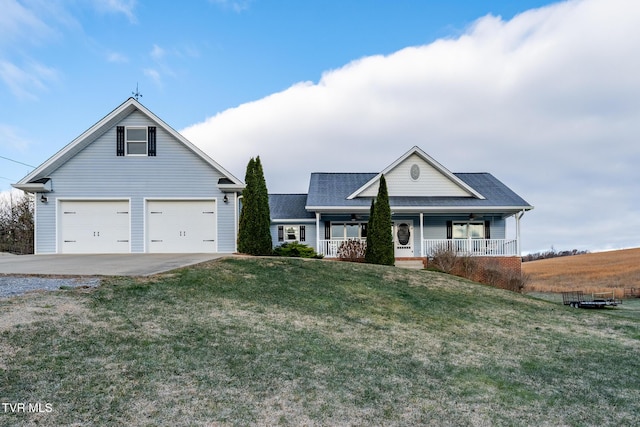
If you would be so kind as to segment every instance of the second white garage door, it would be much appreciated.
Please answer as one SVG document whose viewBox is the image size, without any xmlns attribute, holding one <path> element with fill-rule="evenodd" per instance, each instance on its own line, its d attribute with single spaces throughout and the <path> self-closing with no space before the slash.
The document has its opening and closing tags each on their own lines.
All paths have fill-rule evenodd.
<svg viewBox="0 0 640 427">
<path fill-rule="evenodd" d="M 214 200 L 148 200 L 146 211 L 146 251 L 153 253 L 211 253 L 217 251 L 217 221 L 216 204 Z"/>
</svg>

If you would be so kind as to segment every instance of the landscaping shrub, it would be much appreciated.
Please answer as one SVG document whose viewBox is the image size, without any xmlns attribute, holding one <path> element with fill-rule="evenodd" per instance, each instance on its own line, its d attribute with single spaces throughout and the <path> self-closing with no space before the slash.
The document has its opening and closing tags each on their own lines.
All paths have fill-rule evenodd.
<svg viewBox="0 0 640 427">
<path fill-rule="evenodd" d="M 450 274 L 454 274 L 454 271 L 458 262 L 458 254 L 446 245 L 439 245 L 430 255 L 428 264 L 430 268 L 433 268 L 439 271 Z"/>
<path fill-rule="evenodd" d="M 322 256 L 317 254 L 313 248 L 304 244 L 294 241 L 296 242 L 287 242 L 277 247 L 273 250 L 274 255 L 278 256 L 289 257 L 312 258 L 321 258 Z"/>
<path fill-rule="evenodd" d="M 350 239 L 342 243 L 338 249 L 337 253 L 337 257 L 341 260 L 345 261 L 358 262 L 363 262 L 365 257 L 367 247 L 366 242 L 359 241 Z"/>
<path fill-rule="evenodd" d="M 457 253 L 447 246 L 443 245 L 432 253 L 428 263 L 430 268 L 446 273 L 462 277 L 495 287 L 520 293 L 528 281 L 529 276 L 505 267 L 495 260 L 480 259 L 469 255 Z"/>
</svg>

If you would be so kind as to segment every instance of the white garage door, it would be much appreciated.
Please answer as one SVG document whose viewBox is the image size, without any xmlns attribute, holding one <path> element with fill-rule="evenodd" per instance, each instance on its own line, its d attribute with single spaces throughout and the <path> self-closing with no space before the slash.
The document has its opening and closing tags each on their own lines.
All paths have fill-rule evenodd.
<svg viewBox="0 0 640 427">
<path fill-rule="evenodd" d="M 147 252 L 158 253 L 211 253 L 217 250 L 217 225 L 216 204 L 213 200 L 152 200 L 147 202 L 146 222 L 147 238 Z"/>
<path fill-rule="evenodd" d="M 130 214 L 128 201 L 61 201 L 59 215 L 59 252 L 64 253 L 125 253 L 130 252 Z"/>
</svg>

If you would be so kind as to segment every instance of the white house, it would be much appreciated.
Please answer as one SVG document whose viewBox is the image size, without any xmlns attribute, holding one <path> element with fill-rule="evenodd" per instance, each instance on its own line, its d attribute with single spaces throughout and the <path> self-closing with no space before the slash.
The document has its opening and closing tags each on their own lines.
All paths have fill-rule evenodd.
<svg viewBox="0 0 640 427">
<path fill-rule="evenodd" d="M 133 98 L 130 98 L 13 186 L 35 194 L 35 253 L 169 253 L 236 252 L 239 198 L 244 187 L 243 183 Z M 275 246 L 291 240 L 306 243 L 328 258 L 336 257 L 340 246 L 348 240 L 366 240 L 367 225 L 371 201 L 377 194 L 380 177 L 384 174 L 390 198 L 396 258 L 425 259 L 437 248 L 445 247 L 476 256 L 499 258 L 520 266 L 520 219 L 532 206 L 489 173 L 452 173 L 418 147 L 413 147 L 381 172 L 361 173 L 312 173 L 307 194 L 269 194 L 272 238 Z M 514 218 L 516 235 L 507 238 L 506 221 Z"/>
<path fill-rule="evenodd" d="M 271 233 L 275 246 L 290 241 L 300 241 L 315 248 L 317 252 L 329 258 L 336 257 L 340 246 L 349 240 L 365 241 L 371 201 L 377 195 L 380 177 L 384 174 L 387 186 L 392 217 L 396 259 L 426 259 L 438 248 L 451 248 L 457 252 L 480 257 L 490 257 L 503 263 L 520 267 L 520 220 L 523 214 L 534 207 L 489 173 L 452 173 L 418 147 L 413 147 L 381 172 L 361 173 L 312 173 L 307 194 L 271 194 L 269 199 L 272 219 Z M 507 237 L 507 221 L 510 217 L 514 220 L 515 236 Z"/>
</svg>

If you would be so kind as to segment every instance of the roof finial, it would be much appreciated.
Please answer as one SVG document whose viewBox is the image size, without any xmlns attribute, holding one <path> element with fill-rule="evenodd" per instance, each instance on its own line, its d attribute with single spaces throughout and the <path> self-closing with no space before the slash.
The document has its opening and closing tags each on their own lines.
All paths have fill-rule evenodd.
<svg viewBox="0 0 640 427">
<path fill-rule="evenodd" d="M 138 83 L 136 83 L 136 91 L 134 92 L 132 92 L 132 94 L 136 100 L 137 102 L 139 98 L 143 96 L 139 91 L 138 88 Z"/>
</svg>

